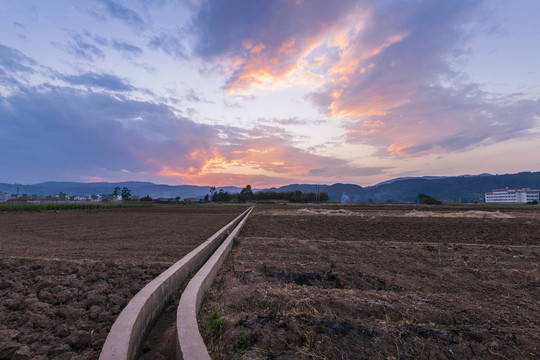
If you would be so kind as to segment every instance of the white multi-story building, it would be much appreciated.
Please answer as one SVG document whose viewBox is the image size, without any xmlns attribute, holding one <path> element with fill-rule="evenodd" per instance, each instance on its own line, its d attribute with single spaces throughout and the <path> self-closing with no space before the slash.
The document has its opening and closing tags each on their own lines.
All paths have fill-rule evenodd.
<svg viewBox="0 0 540 360">
<path fill-rule="evenodd" d="M 525 203 L 530 202 L 535 200 L 540 202 L 540 190 L 533 190 L 528 188 L 518 189 L 512 189 L 507 188 L 503 189 L 495 189 L 491 192 L 485 192 L 485 199 L 486 203 Z"/>
</svg>

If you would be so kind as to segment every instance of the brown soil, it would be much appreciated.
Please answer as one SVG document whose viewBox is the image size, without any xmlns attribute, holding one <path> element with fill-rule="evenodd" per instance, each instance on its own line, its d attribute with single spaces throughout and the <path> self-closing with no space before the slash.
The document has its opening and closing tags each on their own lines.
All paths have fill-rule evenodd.
<svg viewBox="0 0 540 360">
<path fill-rule="evenodd" d="M 2 248 L 2 256 L 32 257 L 47 258 L 112 260 L 169 261 L 173 263 L 193 249 L 242 211 L 241 207 L 179 206 L 164 206 L 153 208 L 120 209 L 26 212 L 0 212 L 0 244 Z"/>
<path fill-rule="evenodd" d="M 243 232 L 244 236 L 255 237 L 348 241 L 370 241 L 443 242 L 477 244 L 512 244 L 517 245 L 540 244 L 540 212 L 494 211 L 492 217 L 469 217 L 470 210 L 461 211 L 461 217 L 455 215 L 456 211 L 448 212 L 442 210 L 438 212 L 434 210 L 423 211 L 424 216 L 416 216 L 420 211 L 406 207 L 399 211 L 382 211 L 375 207 L 372 213 L 365 209 L 357 210 L 353 207 L 348 207 L 344 216 L 337 216 L 338 210 L 330 208 L 334 213 L 328 216 L 324 210 L 318 213 L 313 209 L 293 209 L 284 213 L 282 208 L 277 216 L 274 211 L 262 209 L 251 216 L 252 220 L 247 222 Z M 440 216 L 427 216 L 431 212 Z M 309 211 L 315 214 L 302 215 Z M 359 215 L 351 217 L 351 213 Z"/>
<path fill-rule="evenodd" d="M 380 208 L 374 206 L 370 216 L 339 216 L 322 212 L 308 215 L 298 215 L 298 209 L 279 215 L 272 214 L 273 208 L 259 207 L 249 218 L 234 249 L 203 307 L 201 327 L 213 359 L 368 359 L 428 358 L 535 359 L 540 357 L 540 211 L 499 210 L 509 216 L 485 217 L 404 216 L 412 211 L 446 212 L 444 208 L 392 207 L 393 216 L 379 216 Z M 204 319 L 216 308 L 227 323 L 221 336 L 211 336 Z M 370 209 L 347 207 L 347 211 L 369 213 Z"/>
<path fill-rule="evenodd" d="M 243 210 L 239 207 L 215 207 L 178 206 L 132 209 L 91 210 L 0 213 L 0 359 L 97 359 L 110 327 L 122 309 L 139 290 L 173 263 L 204 241 Z"/>
</svg>

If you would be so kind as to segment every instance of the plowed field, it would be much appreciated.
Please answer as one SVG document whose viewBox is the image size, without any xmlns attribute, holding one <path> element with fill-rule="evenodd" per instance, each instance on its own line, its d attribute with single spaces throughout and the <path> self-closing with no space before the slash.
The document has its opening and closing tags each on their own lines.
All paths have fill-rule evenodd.
<svg viewBox="0 0 540 360">
<path fill-rule="evenodd" d="M 97 359 L 110 327 L 122 309 L 143 286 L 168 267 L 201 243 L 244 210 L 239 207 L 218 207 L 177 206 L 149 208 L 0 213 L 0 359 Z"/>
<path fill-rule="evenodd" d="M 214 359 L 494 359 L 538 359 L 540 354 L 540 212 L 530 208 L 512 209 L 421 207 L 325 207 L 319 208 L 263 207 L 259 206 L 248 220 L 234 249 L 203 307 L 201 327 Z M 226 324 L 221 332 L 212 332 L 208 316 L 215 309 Z"/>
</svg>

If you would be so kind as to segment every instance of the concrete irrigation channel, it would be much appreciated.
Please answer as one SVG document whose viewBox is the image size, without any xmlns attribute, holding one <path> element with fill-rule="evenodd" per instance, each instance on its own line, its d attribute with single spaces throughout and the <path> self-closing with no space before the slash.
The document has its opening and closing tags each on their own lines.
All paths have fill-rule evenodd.
<svg viewBox="0 0 540 360">
<path fill-rule="evenodd" d="M 209 359 L 208 352 L 205 347 L 197 327 L 196 315 L 202 303 L 204 292 L 209 288 L 225 258 L 231 249 L 234 238 L 239 232 L 253 208 L 252 206 L 217 232 L 207 240 L 153 280 L 134 296 L 120 314 L 110 330 L 99 357 L 100 360 L 129 360 L 136 359 L 140 352 L 143 342 L 151 330 L 154 324 L 168 302 L 180 289 L 185 280 L 199 269 L 201 269 L 193 278 L 183 292 L 177 314 L 177 359 Z M 185 340 L 199 344 L 197 347 L 188 346 Z M 178 323 L 178 321 L 186 321 L 186 325 Z M 196 310 L 192 312 L 193 304 Z"/>
</svg>

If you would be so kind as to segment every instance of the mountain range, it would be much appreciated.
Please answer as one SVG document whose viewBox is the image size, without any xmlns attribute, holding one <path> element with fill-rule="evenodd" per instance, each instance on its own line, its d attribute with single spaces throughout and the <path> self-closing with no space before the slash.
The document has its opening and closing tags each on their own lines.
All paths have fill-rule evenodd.
<svg viewBox="0 0 540 360">
<path fill-rule="evenodd" d="M 332 185 L 294 184 L 268 189 L 254 189 L 254 191 L 268 190 L 281 192 L 299 190 L 303 192 L 324 192 L 328 193 L 330 201 L 345 202 L 373 202 L 378 203 L 397 202 L 414 202 L 420 192 L 445 201 L 470 203 L 476 200 L 484 202 L 484 193 L 499 188 L 529 188 L 536 189 L 540 188 L 540 172 L 522 172 L 514 174 L 495 175 L 487 174 L 454 176 L 444 177 L 434 176 L 399 178 L 379 183 L 373 186 L 363 187 L 358 185 L 337 183 Z M 13 194 L 35 194 L 50 195 L 62 192 L 73 195 L 109 194 L 113 192 L 115 187 L 128 187 L 133 195 L 170 198 L 178 196 L 182 198 L 200 198 L 209 193 L 209 186 L 183 185 L 171 185 L 155 184 L 148 182 L 122 182 L 114 183 L 100 182 L 90 183 L 68 182 L 45 182 L 33 185 L 11 184 L 0 183 L 0 192 L 5 192 Z M 232 193 L 240 192 L 242 188 L 233 186 L 216 188 Z"/>
</svg>

